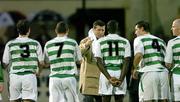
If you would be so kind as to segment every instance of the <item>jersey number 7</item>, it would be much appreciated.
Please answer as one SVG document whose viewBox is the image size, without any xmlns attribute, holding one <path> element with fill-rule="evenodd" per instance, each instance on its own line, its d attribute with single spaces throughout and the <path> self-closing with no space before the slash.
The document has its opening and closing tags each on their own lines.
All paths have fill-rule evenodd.
<svg viewBox="0 0 180 102">
<path fill-rule="evenodd" d="M 55 46 L 59 46 L 58 53 L 57 52 L 57 57 L 60 57 L 64 43 L 65 42 L 60 42 L 62 43 L 56 43 Z"/>
</svg>

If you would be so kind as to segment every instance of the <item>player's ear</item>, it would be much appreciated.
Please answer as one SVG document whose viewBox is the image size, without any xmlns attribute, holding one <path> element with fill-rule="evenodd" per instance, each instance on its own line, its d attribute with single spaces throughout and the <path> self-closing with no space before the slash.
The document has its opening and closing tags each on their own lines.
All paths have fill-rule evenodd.
<svg viewBox="0 0 180 102">
<path fill-rule="evenodd" d="M 57 31 L 57 27 L 55 30 L 56 35 L 58 32 Z"/>
<path fill-rule="evenodd" d="M 29 35 L 31 31 L 31 28 L 29 28 L 27 34 Z"/>
</svg>

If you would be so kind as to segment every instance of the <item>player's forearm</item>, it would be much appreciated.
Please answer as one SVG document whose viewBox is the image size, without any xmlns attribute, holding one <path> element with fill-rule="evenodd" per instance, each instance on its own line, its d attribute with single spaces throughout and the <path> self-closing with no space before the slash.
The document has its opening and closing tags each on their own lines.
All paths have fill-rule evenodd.
<svg viewBox="0 0 180 102">
<path fill-rule="evenodd" d="M 45 67 L 45 63 L 42 61 L 38 63 L 39 68 L 38 73 L 41 73 L 44 67 Z"/>
<path fill-rule="evenodd" d="M 134 58 L 133 65 L 133 69 L 136 70 L 137 70 L 137 68 L 140 62 L 143 57 L 141 53 L 137 53 Z"/>
<path fill-rule="evenodd" d="M 125 57 L 125 59 L 122 70 L 121 71 L 120 78 L 119 79 L 123 81 L 128 71 L 130 59 L 128 56 L 126 59 Z"/>
<path fill-rule="evenodd" d="M 3 68 L 6 69 L 7 69 L 7 68 L 9 64 L 3 63 L 2 64 Z"/>
<path fill-rule="evenodd" d="M 171 69 L 172 65 L 171 63 L 165 63 L 166 67 L 169 69 Z"/>
<path fill-rule="evenodd" d="M 99 69 L 105 76 L 108 80 L 112 77 L 110 75 L 107 71 L 107 69 L 106 71 L 102 62 L 102 59 L 97 57 L 96 56 L 97 64 L 97 65 Z"/>
</svg>

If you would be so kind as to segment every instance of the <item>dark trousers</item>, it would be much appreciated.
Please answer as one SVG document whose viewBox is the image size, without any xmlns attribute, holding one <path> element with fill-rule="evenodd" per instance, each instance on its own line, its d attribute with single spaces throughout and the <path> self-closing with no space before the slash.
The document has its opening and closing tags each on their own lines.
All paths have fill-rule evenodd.
<svg viewBox="0 0 180 102">
<path fill-rule="evenodd" d="M 84 95 L 85 97 L 83 100 L 83 102 L 102 102 L 102 97 L 101 96 L 91 95 Z"/>
</svg>

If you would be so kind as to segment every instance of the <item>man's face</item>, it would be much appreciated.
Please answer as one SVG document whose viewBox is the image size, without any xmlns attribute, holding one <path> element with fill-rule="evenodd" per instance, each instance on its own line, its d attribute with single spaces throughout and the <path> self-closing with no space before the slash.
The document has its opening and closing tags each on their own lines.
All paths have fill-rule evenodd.
<svg viewBox="0 0 180 102">
<path fill-rule="evenodd" d="M 179 27 L 176 21 L 174 21 L 172 25 L 172 28 L 171 29 L 173 33 L 173 36 L 177 36 L 180 35 L 180 25 Z"/>
<path fill-rule="evenodd" d="M 99 38 L 103 37 L 105 32 L 105 26 L 98 26 L 97 24 L 97 26 L 93 28 L 93 31 L 96 37 Z"/>
<path fill-rule="evenodd" d="M 138 28 L 137 24 L 135 27 L 135 33 L 138 37 L 139 36 L 142 34 L 143 28 L 141 27 L 142 28 Z"/>
</svg>

